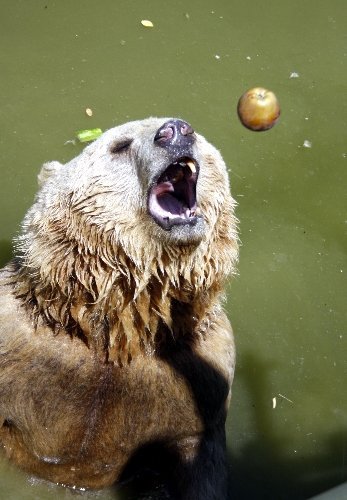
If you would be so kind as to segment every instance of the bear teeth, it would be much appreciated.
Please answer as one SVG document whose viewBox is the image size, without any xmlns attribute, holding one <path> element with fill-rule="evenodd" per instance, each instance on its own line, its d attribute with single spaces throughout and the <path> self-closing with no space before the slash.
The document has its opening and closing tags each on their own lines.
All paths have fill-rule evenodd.
<svg viewBox="0 0 347 500">
<path fill-rule="evenodd" d="M 186 164 L 190 169 L 193 174 L 197 173 L 196 172 L 196 167 L 193 161 L 189 160 L 189 162 L 188 160 Z"/>
<path fill-rule="evenodd" d="M 177 165 L 178 164 L 183 167 L 188 167 L 190 170 L 192 174 L 196 174 L 196 167 L 195 163 L 191 160 L 186 160 L 188 161 L 184 161 L 174 162 L 173 165 Z"/>
</svg>

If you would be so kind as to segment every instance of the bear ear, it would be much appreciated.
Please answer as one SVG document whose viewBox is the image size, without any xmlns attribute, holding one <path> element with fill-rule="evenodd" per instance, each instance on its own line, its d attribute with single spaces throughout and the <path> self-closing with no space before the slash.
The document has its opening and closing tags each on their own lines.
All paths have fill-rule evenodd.
<svg viewBox="0 0 347 500">
<path fill-rule="evenodd" d="M 56 161 L 52 161 L 50 162 L 44 163 L 39 174 L 38 175 L 38 183 L 40 187 L 47 181 L 49 177 L 59 169 L 62 165 L 60 162 Z"/>
</svg>

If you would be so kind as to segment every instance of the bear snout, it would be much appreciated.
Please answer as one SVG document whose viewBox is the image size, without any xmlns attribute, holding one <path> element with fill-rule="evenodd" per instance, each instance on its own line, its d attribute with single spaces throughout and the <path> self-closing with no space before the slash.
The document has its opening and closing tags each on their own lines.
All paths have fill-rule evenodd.
<svg viewBox="0 0 347 500">
<path fill-rule="evenodd" d="M 195 134 L 193 129 L 190 124 L 182 120 L 177 119 L 173 119 L 166 122 L 159 128 L 155 135 L 154 139 L 154 143 L 159 146 L 164 147 L 169 149 L 173 147 L 189 147 L 193 145 L 195 141 Z"/>
</svg>

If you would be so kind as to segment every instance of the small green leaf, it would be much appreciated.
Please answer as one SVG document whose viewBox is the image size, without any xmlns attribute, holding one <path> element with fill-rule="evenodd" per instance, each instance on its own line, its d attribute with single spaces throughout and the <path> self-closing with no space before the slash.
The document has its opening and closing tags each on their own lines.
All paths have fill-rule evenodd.
<svg viewBox="0 0 347 500">
<path fill-rule="evenodd" d="M 78 131 L 76 134 L 77 139 L 82 143 L 87 142 L 93 141 L 94 140 L 101 136 L 102 132 L 103 131 L 99 128 L 96 128 L 92 129 L 87 129 Z"/>
</svg>

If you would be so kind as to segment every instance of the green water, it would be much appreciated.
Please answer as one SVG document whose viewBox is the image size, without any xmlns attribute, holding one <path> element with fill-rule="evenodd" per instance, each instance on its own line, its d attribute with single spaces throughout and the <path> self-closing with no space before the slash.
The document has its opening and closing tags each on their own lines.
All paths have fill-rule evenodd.
<svg viewBox="0 0 347 500">
<path fill-rule="evenodd" d="M 73 138 L 76 130 L 96 127 L 107 128 L 126 121 L 151 115 L 183 117 L 220 149 L 229 166 L 233 194 L 237 200 L 242 244 L 238 277 L 230 284 L 228 307 L 236 334 L 238 361 L 232 406 L 228 422 L 228 449 L 236 499 L 303 499 L 347 480 L 347 399 L 346 264 L 347 98 L 347 5 L 346 0 L 313 0 L 213 1 L 103 0 L 98 2 L 87 0 L 0 0 L 0 173 L 0 260 L 2 265 L 11 257 L 11 240 L 36 191 L 36 174 L 44 160 L 66 161 L 79 153 L 81 146 L 65 143 Z M 235 110 L 238 98 L 247 88 L 260 85 L 273 89 L 280 101 L 283 115 L 277 127 L 265 133 L 252 133 L 240 125 Z M 6 463 L 0 463 L 0 496 L 7 499 L 29 499 L 72 498 L 73 493 L 26 477 Z M 102 499 L 115 498 L 112 491 L 92 495 Z M 139 21 L 150 18 L 155 28 L 144 28 Z M 84 113 L 87 106 L 94 111 L 91 118 Z M 131 497 L 125 492 L 118 497 Z"/>
</svg>

